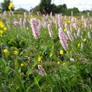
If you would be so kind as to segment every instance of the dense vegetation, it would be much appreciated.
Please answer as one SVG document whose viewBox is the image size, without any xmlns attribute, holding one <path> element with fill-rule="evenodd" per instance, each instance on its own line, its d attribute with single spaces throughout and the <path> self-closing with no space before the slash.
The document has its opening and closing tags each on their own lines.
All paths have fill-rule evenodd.
<svg viewBox="0 0 92 92">
<path fill-rule="evenodd" d="M 49 14 L 52 12 L 53 15 L 58 14 L 62 13 L 60 14 L 70 16 L 72 14 L 75 16 L 81 16 L 82 15 L 87 16 L 87 15 L 90 11 L 90 15 L 92 15 L 92 11 L 87 10 L 83 11 L 79 11 L 79 9 L 75 7 L 73 8 L 67 8 L 67 5 L 65 4 L 56 6 L 56 5 L 51 2 L 54 0 L 41 0 L 40 4 L 35 7 L 36 8 L 30 9 L 30 12 L 34 13 L 32 14 L 37 14 L 38 11 L 40 15 L 41 14 L 46 14 L 44 15 Z M 21 11 L 16 11 L 15 8 L 15 6 L 9 7 L 9 2 L 10 4 L 11 0 L 4 0 L 4 1 L 2 4 L 1 2 L 2 10 L 0 10 L 0 12 L 3 11 L 1 12 L 6 11 L 10 11 L 11 10 L 15 12 L 15 14 L 23 14 L 24 11 L 19 10 Z M 26 11 L 25 8 L 24 10 Z M 12 9 L 9 9 L 10 8 Z"/>
<path fill-rule="evenodd" d="M 52 16 L 53 15 L 47 16 L 49 15 L 38 16 L 24 13 L 24 15 L 14 15 L 13 12 L 7 14 L 6 12 L 0 16 L 0 92 L 92 92 L 92 19 L 90 16 L 86 17 L 81 16 L 81 17 L 70 16 L 70 17 L 58 15 Z M 66 35 L 67 39 L 63 40 L 69 45 L 65 49 L 62 43 L 62 36 L 61 32 L 65 35 Z M 61 28 L 62 30 L 59 29 Z M 71 34 L 70 36 L 68 35 Z"/>
<path fill-rule="evenodd" d="M 71 15 L 71 12 L 74 12 L 74 14 L 78 14 L 79 12 L 78 8 L 67 9 L 67 8 L 66 4 L 62 5 L 55 6 L 57 5 L 53 4 L 52 4 L 51 0 L 41 0 L 40 4 L 34 8 L 34 12 L 40 11 L 39 12 L 42 14 L 50 14 L 52 11 L 52 14 L 58 13 L 62 13 L 64 15 Z M 48 1 L 49 1 L 49 2 L 48 3 Z"/>
<path fill-rule="evenodd" d="M 4 0 L 4 3 L 2 3 L 3 9 L 4 12 L 0 14 L 0 92 L 92 92 L 92 20 L 91 13 L 90 11 L 78 12 L 80 11 L 76 8 L 71 9 L 67 9 L 66 5 L 61 5 L 57 6 L 53 4 L 51 4 L 51 0 L 47 1 L 49 0 L 41 0 L 41 3 L 31 12 L 33 13 L 28 12 L 16 11 L 12 11 L 13 7 L 13 3 L 8 0 Z M 75 14 L 71 14 L 71 10 Z M 63 15 L 70 15 L 72 15 L 70 16 L 65 16 Z M 74 15 L 78 15 L 80 16 L 72 16 Z M 63 13 L 61 14 L 56 14 L 58 13 Z M 82 16 L 82 14 L 84 15 L 86 16 Z M 37 15 L 34 14 L 37 13 Z"/>
</svg>

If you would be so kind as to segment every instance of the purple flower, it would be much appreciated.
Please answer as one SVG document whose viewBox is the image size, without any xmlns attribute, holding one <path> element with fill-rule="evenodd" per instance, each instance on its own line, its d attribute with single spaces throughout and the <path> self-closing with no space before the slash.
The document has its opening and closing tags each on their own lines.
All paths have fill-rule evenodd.
<svg viewBox="0 0 92 92">
<path fill-rule="evenodd" d="M 58 21 L 59 29 L 60 27 L 63 28 L 62 19 L 60 15 L 58 15 Z"/>
<path fill-rule="evenodd" d="M 33 35 L 35 38 L 35 39 L 39 38 L 40 34 L 39 36 L 39 32 L 36 22 L 38 21 L 34 18 L 32 19 L 31 20 L 31 25 L 33 33 Z"/>
<path fill-rule="evenodd" d="M 91 36 L 90 32 L 88 32 L 88 33 L 88 37 L 90 40 Z"/>
<path fill-rule="evenodd" d="M 68 26 L 69 25 L 65 24 L 66 31 L 69 31 Z"/>
<path fill-rule="evenodd" d="M 81 49 L 83 49 L 83 43 L 81 43 Z"/>
<path fill-rule="evenodd" d="M 76 23 L 73 23 L 73 26 L 76 31 L 77 29 L 77 27 Z"/>
<path fill-rule="evenodd" d="M 77 36 L 81 35 L 80 34 L 80 29 L 78 29 Z"/>
<path fill-rule="evenodd" d="M 74 41 L 73 36 L 72 36 L 70 31 L 67 31 L 67 34 L 70 40 L 73 41 Z"/>
<path fill-rule="evenodd" d="M 52 31 L 51 25 L 49 24 L 48 23 L 48 28 L 50 37 L 52 37 L 53 36 Z"/>
<path fill-rule="evenodd" d="M 64 49 L 65 50 L 66 50 L 68 46 L 67 41 L 66 35 L 65 34 L 62 29 L 61 27 L 59 30 L 59 35 L 60 41 L 62 45 L 62 46 Z"/>
<path fill-rule="evenodd" d="M 44 69 L 41 65 L 38 65 L 38 69 L 43 76 L 47 74 L 46 73 Z"/>
<path fill-rule="evenodd" d="M 70 58 L 71 63 L 72 62 L 75 62 L 74 58 Z"/>
</svg>

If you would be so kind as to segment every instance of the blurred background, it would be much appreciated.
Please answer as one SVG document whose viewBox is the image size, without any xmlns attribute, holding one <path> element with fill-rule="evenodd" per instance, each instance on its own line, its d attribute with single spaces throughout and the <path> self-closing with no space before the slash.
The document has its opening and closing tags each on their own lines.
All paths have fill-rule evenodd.
<svg viewBox="0 0 92 92">
<path fill-rule="evenodd" d="M 73 11 L 75 15 L 80 12 L 84 13 L 87 12 L 91 12 L 92 10 L 92 0 L 0 0 L 0 9 L 4 8 L 6 6 L 7 8 L 8 3 L 11 2 L 13 3 L 13 7 L 12 10 L 23 11 L 37 12 L 37 11 L 41 13 L 42 14 L 50 14 L 51 11 L 53 13 L 51 14 L 60 13 L 61 13 L 65 15 L 70 15 L 72 11 Z M 5 3 L 6 3 L 6 5 L 2 5 Z M 5 10 L 9 10 L 7 9 L 2 9 Z"/>
</svg>

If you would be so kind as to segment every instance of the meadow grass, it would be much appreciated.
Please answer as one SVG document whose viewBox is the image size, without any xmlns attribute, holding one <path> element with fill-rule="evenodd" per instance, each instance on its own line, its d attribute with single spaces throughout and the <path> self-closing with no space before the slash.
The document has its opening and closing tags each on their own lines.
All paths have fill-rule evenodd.
<svg viewBox="0 0 92 92">
<path fill-rule="evenodd" d="M 89 15 L 89 17 L 85 17 L 84 20 L 88 20 L 87 23 L 84 21 L 81 21 L 82 17 L 81 16 L 77 17 L 73 16 L 62 16 L 63 30 L 65 29 L 65 23 L 66 23 L 70 26 L 72 23 L 71 19 L 74 18 L 73 24 L 74 23 L 76 23 L 78 29 L 79 27 L 80 31 L 80 35 L 78 37 L 77 35 L 78 30 L 77 29 L 76 31 L 72 24 L 72 30 L 71 34 L 72 34 L 74 40 L 72 43 L 68 37 L 67 32 L 68 31 L 64 32 L 67 37 L 68 48 L 65 50 L 60 42 L 59 35 L 59 31 L 58 21 L 56 16 L 40 16 L 33 15 L 35 16 L 29 15 L 27 13 L 26 17 L 23 15 L 11 15 L 8 14 L 4 15 L 5 14 L 1 14 L 0 19 L 0 67 L 0 92 L 92 92 L 92 26 L 92 19 Z M 33 35 L 33 31 L 29 22 L 30 18 L 31 19 L 35 18 L 41 22 L 41 28 L 39 29 L 40 37 L 36 39 L 35 39 Z M 49 37 L 49 32 L 47 26 L 50 22 L 51 20 L 51 25 L 53 33 L 53 37 Z M 14 25 L 14 21 L 18 21 L 18 23 L 20 23 L 20 17 L 22 20 L 22 26 L 18 24 Z M 38 65 L 41 65 L 42 71 L 38 69 Z M 42 24 L 47 23 L 45 28 Z M 26 20 L 25 24 L 23 25 L 23 20 Z M 4 27 L 8 28 L 6 29 L 8 30 L 4 31 Z M 88 36 L 88 32 L 90 33 L 90 37 Z M 54 23 L 56 18 L 56 24 Z M 39 26 L 39 22 L 37 22 L 38 24 L 37 25 Z M 86 23 L 86 27 L 85 28 L 85 23 Z M 70 31 L 70 27 L 69 26 L 69 31 Z M 42 73 L 45 72 L 45 74 Z M 56 26 L 57 23 L 57 28 Z M 3 27 L 1 26 L 4 25 Z"/>
</svg>

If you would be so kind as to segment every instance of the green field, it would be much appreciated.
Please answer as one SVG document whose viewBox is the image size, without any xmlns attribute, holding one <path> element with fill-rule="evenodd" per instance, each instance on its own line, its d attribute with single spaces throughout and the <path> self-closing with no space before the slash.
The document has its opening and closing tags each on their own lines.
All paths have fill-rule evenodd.
<svg viewBox="0 0 92 92">
<path fill-rule="evenodd" d="M 6 13 L 0 15 L 0 92 L 92 92 L 92 17 L 90 16 L 86 17 L 80 16 L 67 16 L 55 15 L 56 16 L 49 15 L 51 16 L 45 15 L 34 15 L 23 13 L 25 14 L 16 14 Z M 48 23 L 50 27 L 50 29 L 48 29 L 48 28 Z M 61 27 L 62 33 L 60 30 Z"/>
</svg>

